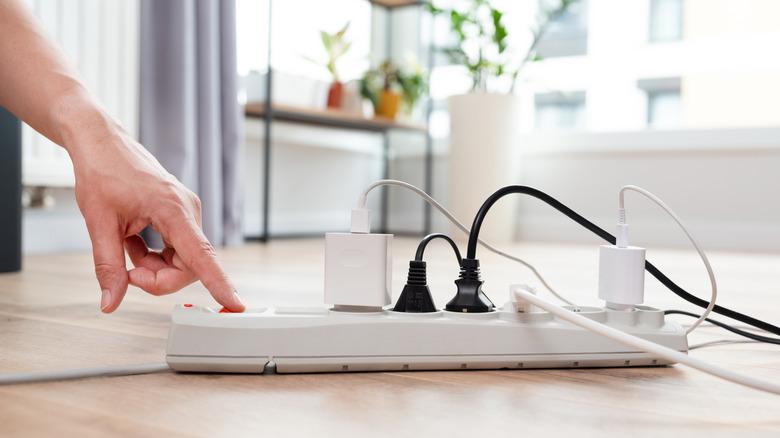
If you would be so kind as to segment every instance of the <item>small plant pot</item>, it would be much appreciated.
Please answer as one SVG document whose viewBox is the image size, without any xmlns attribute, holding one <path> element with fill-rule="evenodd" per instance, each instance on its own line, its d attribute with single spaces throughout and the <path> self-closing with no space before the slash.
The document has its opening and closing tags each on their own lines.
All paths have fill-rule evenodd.
<svg viewBox="0 0 780 438">
<path fill-rule="evenodd" d="M 379 97 L 378 105 L 375 112 L 376 116 L 385 117 L 391 119 L 395 119 L 400 107 L 401 99 L 400 93 L 387 90 L 382 90 Z"/>
<path fill-rule="evenodd" d="M 343 103 L 343 99 L 344 89 L 343 84 L 339 82 L 333 82 L 330 86 L 328 91 L 327 102 L 327 107 L 330 108 L 338 109 L 342 108 Z"/>
</svg>

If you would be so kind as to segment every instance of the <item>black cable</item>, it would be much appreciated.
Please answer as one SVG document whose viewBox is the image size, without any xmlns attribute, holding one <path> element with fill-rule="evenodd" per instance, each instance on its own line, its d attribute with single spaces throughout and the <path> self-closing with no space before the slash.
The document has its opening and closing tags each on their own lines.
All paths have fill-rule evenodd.
<svg viewBox="0 0 780 438">
<path fill-rule="evenodd" d="M 776 338 L 768 337 L 756 334 L 736 328 L 725 323 L 715 320 L 709 318 L 705 318 L 705 321 L 736 334 L 756 341 L 780 345 L 780 339 Z M 676 314 L 683 315 L 695 318 L 699 318 L 701 316 L 694 313 L 680 310 L 668 310 L 664 311 L 664 315 L 672 315 Z"/>
<path fill-rule="evenodd" d="M 526 186 L 515 185 L 505 187 L 497 191 L 486 200 L 480 208 L 474 220 L 469 237 L 466 259 L 475 259 L 479 232 L 488 210 L 501 198 L 509 194 L 523 194 L 531 196 L 544 202 L 611 244 L 615 244 L 616 238 L 611 234 L 598 226 L 551 196 L 537 189 Z M 650 262 L 646 260 L 645 269 L 666 287 L 681 298 L 693 304 L 706 309 L 710 303 L 706 300 L 694 296 L 670 279 Z M 713 309 L 714 312 L 776 335 L 780 335 L 780 327 L 771 324 L 716 304 Z"/>
<path fill-rule="evenodd" d="M 426 236 L 421 240 L 418 246 L 416 253 L 415 260 L 418 261 L 422 261 L 427 244 L 431 241 L 438 238 L 442 239 L 448 242 L 452 248 L 454 252 L 457 259 L 459 266 L 462 262 L 461 254 L 457 245 L 448 235 L 441 233 L 434 233 Z"/>
</svg>

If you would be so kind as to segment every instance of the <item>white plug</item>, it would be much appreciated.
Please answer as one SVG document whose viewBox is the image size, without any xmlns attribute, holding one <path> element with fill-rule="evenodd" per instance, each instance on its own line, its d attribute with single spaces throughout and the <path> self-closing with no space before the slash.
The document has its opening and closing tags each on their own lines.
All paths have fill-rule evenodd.
<svg viewBox="0 0 780 438">
<path fill-rule="evenodd" d="M 517 291 L 523 291 L 534 295 L 538 295 L 536 289 L 526 284 L 513 284 L 509 286 L 509 300 L 505 305 L 503 309 L 514 313 L 529 313 L 542 312 L 542 310 L 525 299 Z"/>
<path fill-rule="evenodd" d="M 644 299 L 645 248 L 629 245 L 628 232 L 628 226 L 625 222 L 625 211 L 622 207 L 619 211 L 619 216 L 616 233 L 616 245 L 601 245 L 599 252 L 599 298 L 605 301 L 606 307 L 616 310 L 632 310 L 635 306 L 643 303 Z"/>
<path fill-rule="evenodd" d="M 350 229 L 351 233 L 360 233 L 365 234 L 370 233 L 370 211 L 366 208 L 354 208 L 351 212 L 351 225 Z"/>
</svg>

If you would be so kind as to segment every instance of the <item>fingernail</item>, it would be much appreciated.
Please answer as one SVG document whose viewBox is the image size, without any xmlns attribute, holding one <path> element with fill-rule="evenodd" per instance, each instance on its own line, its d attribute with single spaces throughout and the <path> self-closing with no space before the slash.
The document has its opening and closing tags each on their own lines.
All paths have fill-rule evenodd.
<svg viewBox="0 0 780 438">
<path fill-rule="evenodd" d="M 111 303 L 111 293 L 109 289 L 103 289 L 102 292 L 101 306 L 101 310 L 104 311 L 108 308 Z"/>
<path fill-rule="evenodd" d="M 245 307 L 240 297 L 240 296 L 237 291 L 234 290 L 233 294 L 238 303 L 243 307 Z"/>
</svg>

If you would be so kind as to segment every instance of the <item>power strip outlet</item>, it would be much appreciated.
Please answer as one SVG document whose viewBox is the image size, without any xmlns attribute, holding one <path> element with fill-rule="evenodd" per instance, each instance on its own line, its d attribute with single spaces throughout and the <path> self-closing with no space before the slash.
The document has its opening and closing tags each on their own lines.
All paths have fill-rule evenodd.
<svg viewBox="0 0 780 438">
<path fill-rule="evenodd" d="M 251 309 L 241 314 L 223 313 L 204 307 L 181 305 L 174 309 L 167 350 L 167 362 L 173 370 L 196 372 L 262 373 L 267 365 L 275 364 L 277 373 L 481 369 L 571 368 L 669 365 L 669 361 L 629 347 L 561 320 L 546 312 L 523 313 L 512 310 L 500 310 L 488 313 L 458 313 L 443 311 L 432 313 L 400 313 L 389 310 L 366 313 L 354 313 L 318 308 L 281 308 Z M 662 310 L 641 306 L 631 312 L 589 307 L 570 308 L 579 314 L 648 340 L 682 352 L 688 349 L 685 331 L 679 324 L 666 321 Z"/>
</svg>

